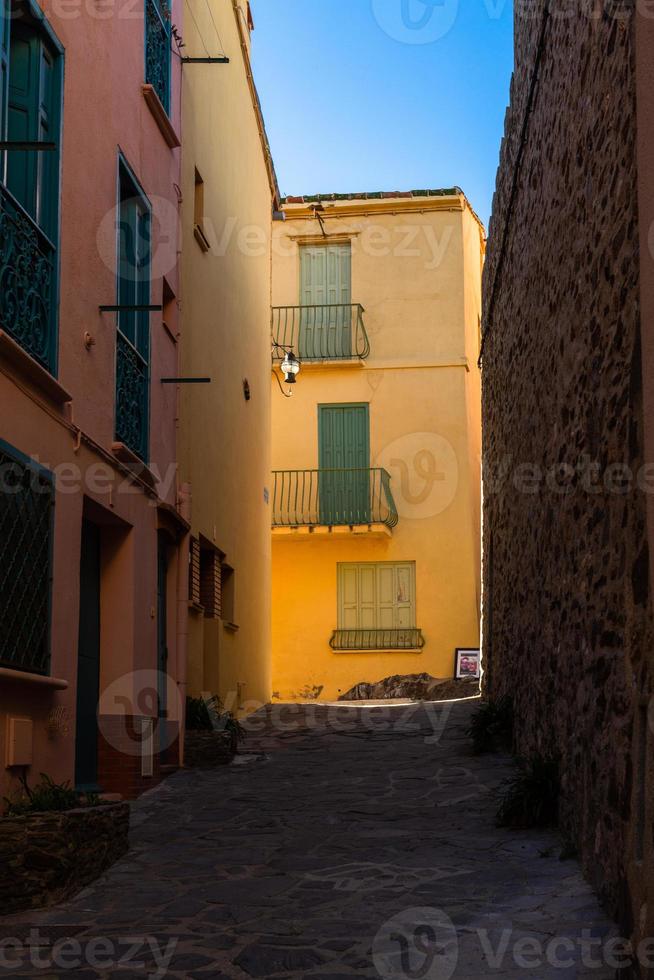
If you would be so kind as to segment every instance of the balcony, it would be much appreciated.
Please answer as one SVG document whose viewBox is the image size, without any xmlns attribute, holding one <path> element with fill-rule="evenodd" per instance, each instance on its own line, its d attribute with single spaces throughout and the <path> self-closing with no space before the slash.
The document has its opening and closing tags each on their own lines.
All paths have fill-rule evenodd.
<svg viewBox="0 0 654 980">
<path fill-rule="evenodd" d="M 340 529 L 345 533 L 360 533 L 389 535 L 398 522 L 398 514 L 390 486 L 390 476 L 385 469 L 316 469 L 312 470 L 286 470 L 273 472 L 273 493 L 272 526 L 276 530 L 334 533 Z"/>
<path fill-rule="evenodd" d="M 421 630 L 416 628 L 401 628 L 397 629 L 338 629 L 334 631 L 329 646 L 334 650 L 339 652 L 358 651 L 414 651 L 423 649 L 425 641 Z"/>
<path fill-rule="evenodd" d="M 145 11 L 146 67 L 145 76 L 146 82 L 152 86 L 166 114 L 170 112 L 171 41 L 171 29 L 170 10 L 166 0 L 146 0 Z"/>
<path fill-rule="evenodd" d="M 330 304 L 316 305 L 272 307 L 272 341 L 284 348 L 292 348 L 301 361 L 341 361 L 367 358 L 370 352 L 370 346 L 363 319 L 364 309 L 360 304 Z"/>
<path fill-rule="evenodd" d="M 0 185 L 0 329 L 12 338 L 47 371 L 53 372 L 56 360 L 56 248 L 7 189 Z"/>
<path fill-rule="evenodd" d="M 116 336 L 116 420 L 115 431 L 116 439 L 130 450 L 142 461 L 147 461 L 148 453 L 149 393 L 148 361 L 118 329 Z"/>
</svg>

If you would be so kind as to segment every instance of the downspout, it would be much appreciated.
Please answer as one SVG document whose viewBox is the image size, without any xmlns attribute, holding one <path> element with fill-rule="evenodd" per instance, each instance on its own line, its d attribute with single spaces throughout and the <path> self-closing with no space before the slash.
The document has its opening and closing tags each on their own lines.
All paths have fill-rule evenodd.
<svg viewBox="0 0 654 980">
<path fill-rule="evenodd" d="M 186 533 L 181 540 L 178 549 L 177 578 L 177 608 L 176 677 L 181 703 L 179 759 L 180 766 L 184 761 L 184 739 L 187 680 L 188 618 L 188 576 L 190 541 L 190 534 Z M 191 487 L 189 483 L 182 483 L 179 489 L 177 505 L 181 517 L 189 524 L 191 523 L 192 500 Z"/>
</svg>

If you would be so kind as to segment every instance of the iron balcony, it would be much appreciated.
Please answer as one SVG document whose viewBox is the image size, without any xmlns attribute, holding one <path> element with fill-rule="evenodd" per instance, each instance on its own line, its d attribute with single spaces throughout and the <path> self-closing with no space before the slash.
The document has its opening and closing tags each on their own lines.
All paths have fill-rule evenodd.
<svg viewBox="0 0 654 980">
<path fill-rule="evenodd" d="M 329 646 L 335 651 L 406 650 L 421 650 L 426 644 L 421 630 L 417 628 L 397 628 L 393 629 L 336 629 L 333 633 Z"/>
<path fill-rule="evenodd" d="M 285 349 L 291 348 L 302 361 L 347 360 L 368 358 L 370 346 L 363 319 L 364 308 L 359 304 L 327 304 L 323 305 L 286 306 L 272 308 L 271 326 L 273 343 Z"/>
<path fill-rule="evenodd" d="M 273 496 L 272 527 L 350 526 L 382 524 L 391 529 L 398 524 L 398 514 L 390 486 L 390 476 L 384 468 L 370 469 L 330 469 L 282 470 L 273 472 Z"/>
</svg>

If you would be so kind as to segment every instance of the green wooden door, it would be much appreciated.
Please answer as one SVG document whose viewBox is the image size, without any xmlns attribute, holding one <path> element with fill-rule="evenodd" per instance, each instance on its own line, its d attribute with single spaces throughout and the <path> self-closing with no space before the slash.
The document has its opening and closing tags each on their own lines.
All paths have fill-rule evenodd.
<svg viewBox="0 0 654 980">
<path fill-rule="evenodd" d="M 75 784 L 78 789 L 97 789 L 97 770 L 98 736 L 97 715 L 100 678 L 100 568 L 101 553 L 100 528 L 84 519 L 82 527 L 80 566 L 80 596 L 76 714 Z"/>
<path fill-rule="evenodd" d="M 329 525 L 370 523 L 369 418 L 369 408 L 367 404 L 319 405 L 319 466 L 320 470 L 319 489 L 321 523 Z"/>
<path fill-rule="evenodd" d="M 352 357 L 351 264 L 351 248 L 350 243 L 330 246 L 308 246 L 300 248 L 300 266 L 301 288 L 300 302 L 303 307 L 300 324 L 299 355 L 301 359 L 343 358 Z"/>
</svg>

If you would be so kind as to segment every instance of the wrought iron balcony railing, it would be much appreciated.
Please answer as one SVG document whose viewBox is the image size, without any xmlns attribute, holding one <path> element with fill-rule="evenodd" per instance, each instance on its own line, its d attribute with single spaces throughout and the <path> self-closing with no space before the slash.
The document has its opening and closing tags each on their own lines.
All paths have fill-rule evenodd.
<svg viewBox="0 0 654 980">
<path fill-rule="evenodd" d="M 147 462 L 148 452 L 149 392 L 149 375 L 148 362 L 118 329 L 116 337 L 116 437 L 142 460 Z"/>
<path fill-rule="evenodd" d="M 0 327 L 49 372 L 55 369 L 57 341 L 56 316 L 56 249 L 28 214 L 4 186 L 0 185 Z"/>
<path fill-rule="evenodd" d="M 389 473 L 383 469 L 317 469 L 313 470 L 286 470 L 273 472 L 273 504 L 272 523 L 274 527 L 338 526 L 385 524 L 390 530 L 398 524 L 398 514 L 391 490 Z"/>
<path fill-rule="evenodd" d="M 171 23 L 169 7 L 166 0 L 146 0 L 146 67 L 145 78 L 147 83 L 152 85 L 166 113 L 170 113 L 171 38 Z"/>
<path fill-rule="evenodd" d="M 359 304 L 331 304 L 296 306 L 272 307 L 272 341 L 284 348 L 292 348 L 303 361 L 366 359 L 370 352 L 370 346 L 363 319 L 364 308 Z"/>
<path fill-rule="evenodd" d="M 419 650 L 424 647 L 425 641 L 421 630 L 416 628 L 402 628 L 398 629 L 339 629 L 335 630 L 330 641 L 331 648 L 340 651 L 382 650 Z"/>
</svg>

